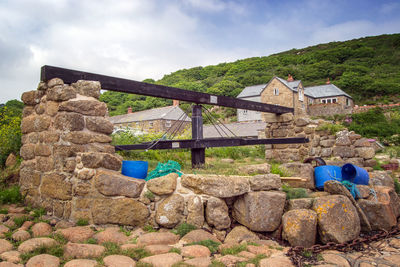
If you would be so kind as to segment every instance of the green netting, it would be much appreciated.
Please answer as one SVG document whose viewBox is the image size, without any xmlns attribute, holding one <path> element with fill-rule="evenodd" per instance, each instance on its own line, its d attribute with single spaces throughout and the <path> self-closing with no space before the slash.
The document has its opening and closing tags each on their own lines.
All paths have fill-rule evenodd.
<svg viewBox="0 0 400 267">
<path fill-rule="evenodd" d="M 157 166 L 154 170 L 150 172 L 145 180 L 147 181 L 155 178 L 167 175 L 170 173 L 176 173 L 180 176 L 182 175 L 180 163 L 170 160 L 165 163 L 161 163 L 159 162 Z"/>
</svg>

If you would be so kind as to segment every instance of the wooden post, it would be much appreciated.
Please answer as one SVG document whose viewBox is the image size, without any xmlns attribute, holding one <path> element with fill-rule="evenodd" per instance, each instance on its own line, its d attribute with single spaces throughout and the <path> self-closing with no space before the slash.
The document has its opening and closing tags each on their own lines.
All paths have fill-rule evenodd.
<svg viewBox="0 0 400 267">
<path fill-rule="evenodd" d="M 203 125 L 202 110 L 202 106 L 200 105 L 193 105 L 192 108 L 192 139 L 196 141 L 201 141 L 202 138 L 203 140 Z M 192 168 L 199 168 L 204 167 L 205 161 L 205 148 L 192 148 L 191 150 Z"/>
</svg>

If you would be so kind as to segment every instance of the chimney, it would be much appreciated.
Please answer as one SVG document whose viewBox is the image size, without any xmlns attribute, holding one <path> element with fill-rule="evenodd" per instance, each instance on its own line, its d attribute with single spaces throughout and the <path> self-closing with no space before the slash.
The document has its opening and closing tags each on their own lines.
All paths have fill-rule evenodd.
<svg viewBox="0 0 400 267">
<path fill-rule="evenodd" d="M 288 74 L 288 78 L 287 81 L 289 82 L 293 82 L 294 80 L 292 76 L 293 75 Z"/>
<path fill-rule="evenodd" d="M 179 106 L 179 100 L 173 100 L 173 106 L 175 107 Z"/>
<path fill-rule="evenodd" d="M 326 83 L 326 84 L 330 84 L 331 82 L 330 83 L 330 78 L 328 76 Z"/>
<path fill-rule="evenodd" d="M 132 113 L 132 109 L 133 108 L 129 107 L 127 113 L 127 114 L 131 114 Z"/>
</svg>

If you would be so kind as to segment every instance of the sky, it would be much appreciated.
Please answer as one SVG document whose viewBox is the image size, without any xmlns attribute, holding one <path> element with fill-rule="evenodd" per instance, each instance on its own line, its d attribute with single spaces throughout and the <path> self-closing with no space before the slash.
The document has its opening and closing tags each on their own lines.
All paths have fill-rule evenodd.
<svg viewBox="0 0 400 267">
<path fill-rule="evenodd" d="M 91 72 L 141 81 L 147 78 L 160 79 L 165 75 L 180 69 L 217 64 L 255 56 L 265 56 L 294 48 L 299 48 L 334 41 L 341 41 L 368 36 L 396 33 L 400 33 L 400 0 L 368 0 L 210 0 L 46 0 L 0 0 L 0 104 L 12 99 L 20 99 L 22 92 L 36 89 L 40 79 L 40 66 L 50 65 Z"/>
</svg>

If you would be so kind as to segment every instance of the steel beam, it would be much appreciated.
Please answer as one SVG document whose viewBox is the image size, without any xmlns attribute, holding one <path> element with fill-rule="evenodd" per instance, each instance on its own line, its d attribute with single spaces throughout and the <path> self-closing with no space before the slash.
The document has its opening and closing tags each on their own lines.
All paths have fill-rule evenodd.
<svg viewBox="0 0 400 267">
<path fill-rule="evenodd" d="M 47 81 L 53 78 L 60 78 L 67 84 L 73 83 L 79 80 L 87 80 L 100 81 L 102 89 L 113 91 L 143 95 L 163 98 L 180 100 L 200 104 L 204 104 L 215 105 L 234 108 L 279 114 L 286 113 L 293 113 L 295 109 L 287 107 L 251 101 L 225 96 L 213 95 L 205 93 L 197 92 L 159 85 L 155 84 L 151 84 L 120 78 L 91 73 L 68 69 L 45 65 L 41 69 L 41 81 Z"/>
<path fill-rule="evenodd" d="M 203 148 L 218 147 L 241 146 L 251 145 L 270 144 L 288 144 L 309 143 L 309 138 L 284 138 L 262 139 L 229 138 L 215 138 L 195 140 L 196 139 L 180 140 L 161 140 L 156 143 L 150 142 L 132 145 L 116 145 L 115 148 L 117 151 L 130 150 L 136 150 L 159 149 L 184 149 Z"/>
</svg>

